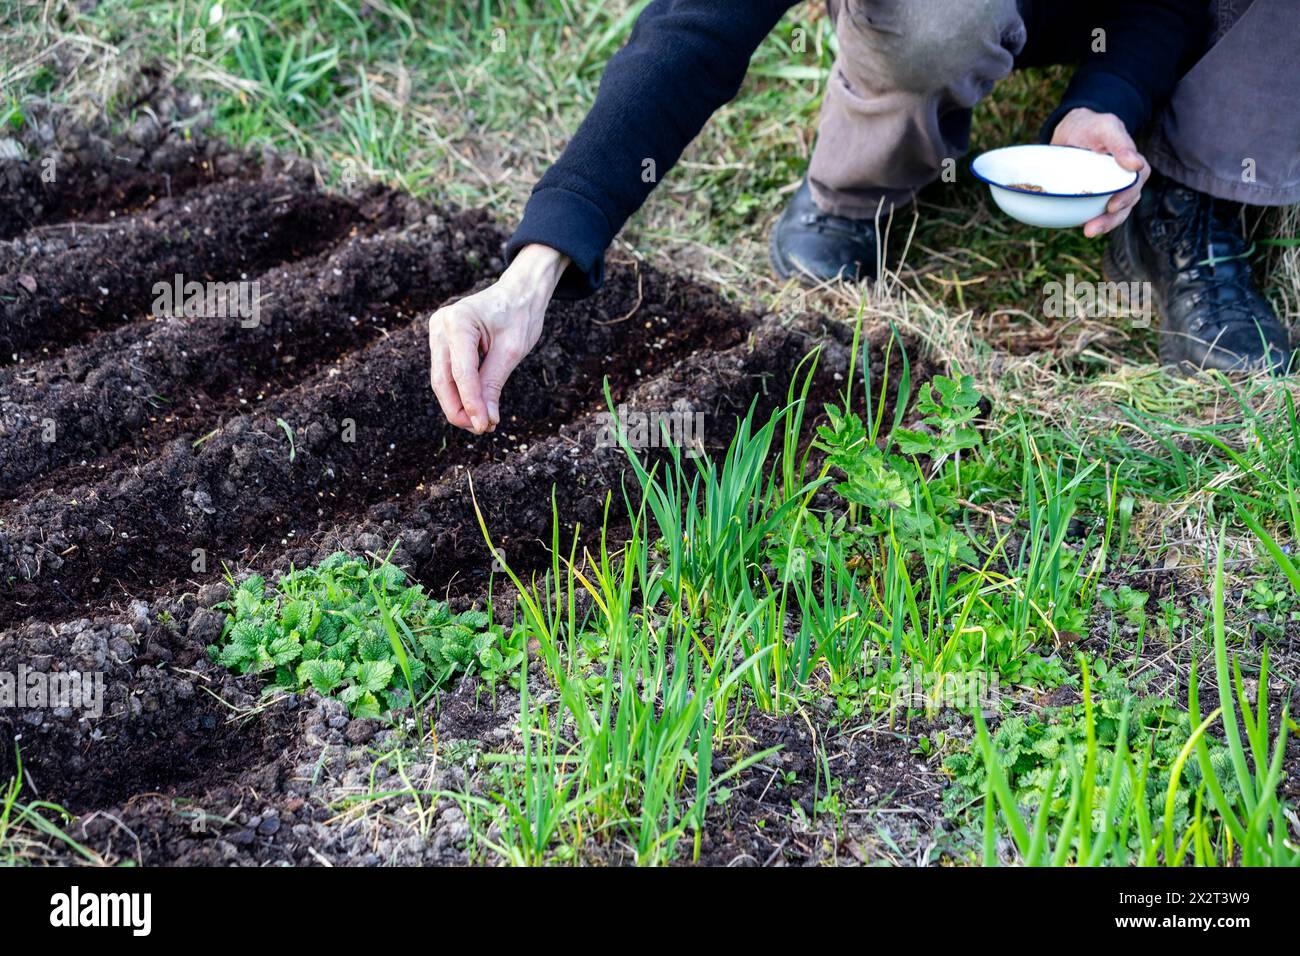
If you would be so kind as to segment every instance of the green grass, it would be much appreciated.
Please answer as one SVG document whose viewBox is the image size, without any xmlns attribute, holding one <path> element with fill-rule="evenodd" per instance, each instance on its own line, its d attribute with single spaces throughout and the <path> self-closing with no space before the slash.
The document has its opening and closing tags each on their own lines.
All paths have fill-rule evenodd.
<svg viewBox="0 0 1300 956">
<path fill-rule="evenodd" d="M 800 712 L 839 686 L 862 700 L 887 701 L 900 678 L 919 672 L 934 680 L 998 672 L 1009 691 L 989 704 L 1004 720 L 997 736 L 1003 747 L 1017 739 L 1020 757 L 1001 757 L 976 710 L 977 748 L 952 765 L 965 787 L 985 790 L 987 847 L 996 847 L 998 803 L 1022 863 L 1285 862 L 1298 852 L 1278 790 L 1288 721 L 1284 708 L 1275 740 L 1267 722 L 1268 659 L 1260 659 L 1260 696 L 1252 708 L 1227 671 L 1222 551 L 1214 588 L 1214 647 L 1222 716 L 1238 698 L 1256 770 L 1226 783 L 1228 768 L 1245 760 L 1226 719 L 1212 754 L 1194 694 L 1185 708 L 1173 688 L 1129 692 L 1132 658 L 1101 665 L 1109 696 L 1096 703 L 1087 659 L 1065 660 L 1053 649 L 1065 627 L 1084 631 L 1093 615 L 1144 621 L 1146 603 L 1134 589 L 1098 592 L 1096 582 L 1112 560 L 1113 507 L 1084 494 L 1080 477 L 1036 459 L 1022 428 L 1021 456 L 983 456 L 977 436 L 958 439 L 978 396 L 964 397 L 961 380 L 936 381 L 931 396 L 934 420 L 923 441 L 876 405 L 871 424 L 845 425 L 852 413 L 848 397 L 821 432 L 832 452 L 821 472 L 809 475 L 795 428 L 803 420 L 802 391 L 759 428 L 750 416 L 740 422 L 729 451 L 715 463 L 671 457 L 665 468 L 652 470 L 626 449 L 640 492 L 626 501 L 631 537 L 614 553 L 603 531 L 598 553 L 581 555 L 553 540 L 551 574 L 531 585 L 507 570 L 521 595 L 521 612 L 564 716 L 522 708 L 524 738 L 538 741 L 494 796 L 513 820 L 519 845 L 496 844 L 493 850 L 514 863 L 581 860 L 584 840 L 626 840 L 641 863 L 669 860 L 680 837 L 698 833 L 718 778 L 710 772 L 718 742 L 743 738 L 746 713 Z M 967 474 L 1019 476 L 1020 498 L 1011 529 L 969 527 L 963 549 L 927 547 L 930 532 L 899 533 L 907 518 L 914 530 L 941 527 L 943 502 L 958 484 L 957 448 L 968 455 Z M 1082 701 L 1061 733 L 1051 729 L 1061 715 L 1025 725 L 1018 693 L 1082 681 Z M 835 487 L 845 498 L 828 512 L 811 506 L 814 491 L 847 467 L 875 483 L 856 494 L 851 476 Z M 862 469 L 881 446 L 909 449 L 913 455 Z M 867 560 L 850 569 L 840 549 L 856 535 Z M 1098 535 L 1070 531 L 1078 514 L 1101 518 Z M 761 757 L 741 749 L 726 773 L 736 775 Z M 917 475 L 915 486 L 881 479 L 888 468 Z M 791 539 L 803 529 L 807 551 L 792 555 Z M 846 435 L 854 458 L 832 453 Z M 1037 806 L 1032 823 L 1019 816 L 1025 802 Z M 580 594 L 591 600 L 588 614 L 578 612 Z M 1014 786 L 1001 767 L 1018 766 Z M 965 808 L 949 806 L 958 826 Z M 1093 832 L 1094 817 L 1113 823 Z"/>
<path fill-rule="evenodd" d="M 79 862 L 101 865 L 102 861 L 95 852 L 74 840 L 63 828 L 74 819 L 63 807 L 45 800 L 22 800 L 25 782 L 21 753 L 17 752 L 15 771 L 0 791 L 0 866 L 10 867 L 39 864 L 46 860 L 52 848 L 67 848 Z"/>
<path fill-rule="evenodd" d="M 1009 754 L 995 744 L 978 713 L 975 717 L 986 785 L 984 798 L 985 864 L 996 864 L 999 818 L 1011 835 L 1022 865 L 1185 865 L 1300 866 L 1300 846 L 1288 820 L 1289 809 L 1279 793 L 1288 734 L 1296 729 L 1289 715 L 1289 701 L 1282 704 L 1275 735 L 1270 732 L 1267 649 L 1261 657 L 1258 689 L 1253 704 L 1244 689 L 1238 661 L 1229 664 L 1225 623 L 1224 547 L 1221 540 L 1217 553 L 1211 631 L 1219 706 L 1202 720 L 1195 656 L 1192 660 L 1187 714 L 1175 713 L 1167 726 L 1164 715 L 1143 739 L 1131 736 L 1130 703 L 1122 703 L 1108 744 L 1099 744 L 1098 723 L 1087 663 L 1080 659 L 1083 682 L 1083 715 L 1073 715 L 1083 726 L 1085 741 L 1042 738 L 1032 749 L 1041 759 L 1056 751 L 1036 772 L 1047 781 L 1034 792 L 1011 786 L 1005 767 L 1017 764 L 1019 751 Z M 1067 796 L 1058 799 L 1056 784 L 1065 772 Z M 1165 732 L 1175 731 L 1176 755 Z M 1022 806 L 1032 811 L 1032 823 L 1022 815 Z"/>
</svg>

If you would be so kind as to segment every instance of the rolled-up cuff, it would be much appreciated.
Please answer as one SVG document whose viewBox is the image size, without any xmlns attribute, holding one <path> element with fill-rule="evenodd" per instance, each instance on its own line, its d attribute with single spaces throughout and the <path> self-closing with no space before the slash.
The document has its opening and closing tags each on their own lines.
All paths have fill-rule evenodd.
<svg viewBox="0 0 1300 956">
<path fill-rule="evenodd" d="M 556 298 L 577 299 L 590 295 L 600 288 L 604 280 L 604 254 L 613 238 L 613 232 L 605 215 L 597 205 L 578 193 L 565 188 L 550 187 L 536 190 L 528 201 L 522 221 L 506 246 L 507 263 L 525 246 L 536 243 L 548 246 L 566 255 L 571 261 L 556 289 Z"/>
</svg>

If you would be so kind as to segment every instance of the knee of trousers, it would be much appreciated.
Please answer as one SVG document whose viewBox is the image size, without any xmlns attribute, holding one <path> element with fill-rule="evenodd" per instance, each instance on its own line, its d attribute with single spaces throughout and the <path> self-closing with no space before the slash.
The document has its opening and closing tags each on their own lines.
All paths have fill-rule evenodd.
<svg viewBox="0 0 1300 956">
<path fill-rule="evenodd" d="M 842 72 L 852 85 L 865 93 L 904 92 L 935 92 L 947 89 L 968 91 L 964 98 L 976 99 L 1011 71 L 1015 56 L 1025 44 L 1025 27 L 1015 0 L 834 0 L 832 6 L 840 49 L 839 58 Z"/>
</svg>

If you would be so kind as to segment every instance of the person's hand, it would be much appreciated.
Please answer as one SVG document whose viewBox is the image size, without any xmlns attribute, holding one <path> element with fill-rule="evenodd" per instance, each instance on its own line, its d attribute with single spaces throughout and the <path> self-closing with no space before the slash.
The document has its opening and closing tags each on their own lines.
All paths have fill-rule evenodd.
<svg viewBox="0 0 1300 956">
<path fill-rule="evenodd" d="M 1113 230 L 1125 221 L 1140 198 L 1142 189 L 1151 174 L 1151 168 L 1136 146 L 1121 120 L 1113 114 L 1098 113 L 1086 108 L 1076 108 L 1067 113 L 1057 125 L 1051 141 L 1053 145 L 1075 146 L 1111 155 L 1122 168 L 1138 173 L 1139 177 L 1134 186 L 1111 197 L 1105 213 L 1087 222 L 1083 228 L 1087 237 L 1099 236 Z"/>
<path fill-rule="evenodd" d="M 500 423 L 500 397 L 508 377 L 539 340 L 548 303 L 569 261 L 563 254 L 549 247 L 535 244 L 522 248 L 498 281 L 490 287 L 434 312 L 430 319 L 431 386 L 449 423 L 479 434 L 491 431 Z"/>
</svg>

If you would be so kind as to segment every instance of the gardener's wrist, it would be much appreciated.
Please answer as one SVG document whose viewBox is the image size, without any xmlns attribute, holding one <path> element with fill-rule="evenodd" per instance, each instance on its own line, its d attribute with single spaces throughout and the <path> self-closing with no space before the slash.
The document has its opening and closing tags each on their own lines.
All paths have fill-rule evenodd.
<svg viewBox="0 0 1300 956">
<path fill-rule="evenodd" d="M 545 307 L 552 297 L 570 261 L 568 256 L 551 247 L 540 244 L 530 244 L 519 250 L 500 280 L 503 287 L 512 295 L 530 304 Z"/>
</svg>

